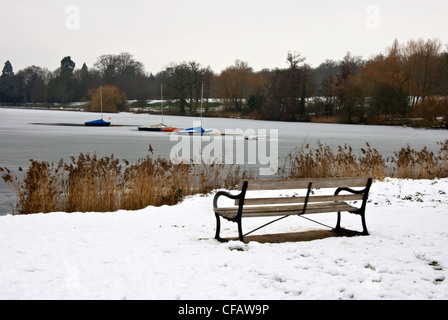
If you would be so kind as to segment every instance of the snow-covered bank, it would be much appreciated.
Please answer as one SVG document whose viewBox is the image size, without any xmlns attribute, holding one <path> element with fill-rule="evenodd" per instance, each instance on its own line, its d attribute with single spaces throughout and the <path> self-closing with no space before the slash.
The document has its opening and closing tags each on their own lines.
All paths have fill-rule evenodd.
<svg viewBox="0 0 448 320">
<path fill-rule="evenodd" d="M 418 181 L 390 179 L 373 185 L 367 210 L 367 223 L 371 235 L 367 237 L 333 237 L 307 242 L 286 242 L 277 244 L 252 242 L 245 244 L 239 242 L 219 243 L 213 239 L 215 222 L 212 206 L 213 195 L 190 197 L 177 206 L 157 208 L 151 207 L 136 212 L 55 214 L 0 217 L 0 299 L 448 299 L 448 179 Z M 299 232 L 323 228 L 297 217 L 291 217 L 259 232 L 268 233 Z M 360 218 L 346 214 L 342 221 L 344 226 L 357 228 Z M 314 217 L 327 224 L 334 225 L 336 215 L 327 214 Z M 236 225 L 227 222 L 224 226 L 225 235 L 236 236 Z M 247 220 L 242 224 L 245 229 L 258 225 L 261 221 Z"/>
</svg>

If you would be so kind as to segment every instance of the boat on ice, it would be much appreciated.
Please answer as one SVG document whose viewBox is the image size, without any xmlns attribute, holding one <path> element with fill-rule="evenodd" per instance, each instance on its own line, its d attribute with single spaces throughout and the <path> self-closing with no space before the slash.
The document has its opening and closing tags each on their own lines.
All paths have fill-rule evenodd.
<svg viewBox="0 0 448 320">
<path fill-rule="evenodd" d="M 177 130 L 180 130 L 180 128 L 170 127 L 166 127 L 168 128 L 164 128 L 163 127 L 162 132 L 173 132 Z"/>
<path fill-rule="evenodd" d="M 163 111 L 164 113 L 163 102 L 163 87 L 161 84 L 161 101 L 162 119 L 162 123 L 152 125 L 148 126 L 142 126 L 138 127 L 138 130 L 141 131 L 160 132 L 171 132 L 178 129 L 171 126 L 169 126 L 163 123 L 164 116 Z"/>
<path fill-rule="evenodd" d="M 85 122 L 85 126 L 104 127 L 110 126 L 111 122 L 104 121 L 103 116 L 103 112 L 102 93 L 102 88 L 100 85 L 100 91 L 101 109 L 101 119 Z"/>
<path fill-rule="evenodd" d="M 249 135 L 244 137 L 246 141 L 247 140 L 267 140 L 268 138 L 268 136 L 266 135 L 259 135 L 253 134 L 255 135 Z"/>
<path fill-rule="evenodd" d="M 220 135 L 222 134 L 218 131 L 214 129 L 205 129 L 201 127 L 192 127 L 194 128 L 182 129 L 181 129 L 173 131 L 173 133 L 181 135 Z"/>
<path fill-rule="evenodd" d="M 99 120 L 88 121 L 90 122 L 85 122 L 85 126 L 90 126 L 103 127 L 110 126 L 111 122 L 107 122 L 102 119 L 97 119 Z"/>
<path fill-rule="evenodd" d="M 158 132 L 163 131 L 163 129 L 170 127 L 162 123 L 159 124 L 157 124 L 149 126 L 144 126 L 138 127 L 138 130 L 141 131 L 145 131 Z"/>
<path fill-rule="evenodd" d="M 178 130 L 177 129 L 174 133 L 181 135 L 212 135 L 216 134 L 216 130 L 212 129 L 204 129 L 202 126 L 202 120 L 203 100 L 203 94 L 204 88 L 203 90 L 203 85 L 202 83 L 201 103 L 201 107 L 200 105 L 201 111 L 201 119 L 200 126 L 198 126 L 190 128 Z"/>
<path fill-rule="evenodd" d="M 172 132 L 180 129 L 175 127 L 169 126 L 162 123 L 158 124 L 157 124 L 149 126 L 142 126 L 138 127 L 139 132 L 140 131 L 159 132 Z"/>
<path fill-rule="evenodd" d="M 198 134 L 204 134 L 205 131 L 204 128 L 200 127 L 194 127 L 192 128 L 184 129 L 176 131 L 177 134 L 189 135 Z"/>
</svg>

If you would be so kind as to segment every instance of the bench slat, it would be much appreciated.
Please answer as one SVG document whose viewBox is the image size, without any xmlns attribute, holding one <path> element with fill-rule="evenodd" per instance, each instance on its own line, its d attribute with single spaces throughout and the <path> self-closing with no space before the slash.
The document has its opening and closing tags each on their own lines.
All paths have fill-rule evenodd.
<svg viewBox="0 0 448 320">
<path fill-rule="evenodd" d="M 365 187 L 369 178 L 336 178 L 330 179 L 320 178 L 318 179 L 305 179 L 271 180 L 248 180 L 248 190 L 276 190 L 299 189 L 304 189 L 308 188 L 309 183 L 312 182 L 312 188 L 332 188 L 347 187 L 351 188 L 356 187 Z M 243 182 L 239 183 L 239 190 L 243 189 L 242 188 Z"/>
<path fill-rule="evenodd" d="M 291 205 L 287 206 L 273 206 L 251 207 L 243 207 L 243 217 L 253 217 L 276 216 L 293 215 L 297 215 L 301 213 L 303 209 L 303 205 Z M 308 204 L 306 211 L 306 214 L 321 213 L 335 212 L 342 211 L 356 211 L 359 209 L 344 202 L 328 202 L 326 203 L 316 203 Z M 238 212 L 238 208 L 234 207 L 228 208 L 218 208 L 214 211 L 222 216 L 231 219 L 235 218 Z"/>
<path fill-rule="evenodd" d="M 273 204 L 286 204 L 297 203 L 297 204 L 305 202 L 306 197 L 278 197 L 274 198 L 246 198 L 243 204 L 248 205 Z M 342 201 L 354 201 L 363 200 L 363 194 L 350 194 L 348 195 L 334 195 L 314 196 L 310 196 L 308 202 L 311 203 L 319 202 Z M 237 207 L 239 204 L 239 199 L 234 202 Z"/>
</svg>

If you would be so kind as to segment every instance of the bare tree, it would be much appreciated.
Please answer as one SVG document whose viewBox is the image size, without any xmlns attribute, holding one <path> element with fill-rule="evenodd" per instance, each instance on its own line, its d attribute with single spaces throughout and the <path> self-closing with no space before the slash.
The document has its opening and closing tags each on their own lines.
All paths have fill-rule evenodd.
<svg viewBox="0 0 448 320">
<path fill-rule="evenodd" d="M 416 41 L 412 40 L 403 48 L 406 72 L 409 79 L 408 93 L 412 98 L 412 106 L 425 99 L 433 92 L 436 86 L 436 78 L 439 71 L 439 58 L 441 54 L 442 43 L 438 40 L 426 40 L 421 39 Z"/>
</svg>

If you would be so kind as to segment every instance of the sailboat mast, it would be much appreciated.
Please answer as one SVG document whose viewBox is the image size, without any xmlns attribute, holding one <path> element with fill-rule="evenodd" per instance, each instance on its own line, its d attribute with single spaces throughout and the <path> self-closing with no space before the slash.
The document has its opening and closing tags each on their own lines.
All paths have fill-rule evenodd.
<svg viewBox="0 0 448 320">
<path fill-rule="evenodd" d="M 100 99 L 101 103 L 100 101 L 101 109 L 101 119 L 103 119 L 103 108 L 102 93 L 102 86 L 100 86 Z"/>
<path fill-rule="evenodd" d="M 203 102 L 203 89 L 204 91 L 203 86 L 203 81 L 202 83 L 201 98 L 201 129 L 202 127 L 202 118 Z"/>
<path fill-rule="evenodd" d="M 164 122 L 164 116 L 163 101 L 163 84 L 161 84 L 161 100 L 162 116 L 162 125 Z"/>
</svg>

